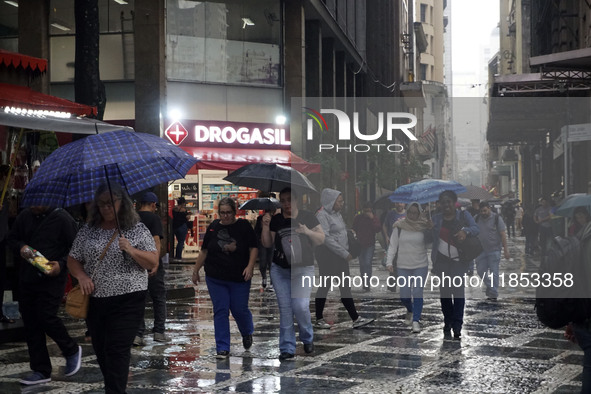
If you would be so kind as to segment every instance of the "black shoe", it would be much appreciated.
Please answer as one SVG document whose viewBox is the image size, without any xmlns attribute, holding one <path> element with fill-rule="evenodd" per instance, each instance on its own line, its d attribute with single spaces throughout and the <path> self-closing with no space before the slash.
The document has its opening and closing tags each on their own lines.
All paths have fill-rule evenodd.
<svg viewBox="0 0 591 394">
<path fill-rule="evenodd" d="M 451 326 L 447 325 L 444 325 L 443 330 L 444 334 L 451 334 Z"/>
<path fill-rule="evenodd" d="M 290 353 L 284 352 L 282 352 L 279 357 L 280 362 L 281 361 L 288 360 L 293 360 L 295 356 L 295 355 Z"/>
<path fill-rule="evenodd" d="M 304 346 L 303 347 L 306 354 L 309 354 L 314 352 L 315 348 L 313 343 L 309 343 L 311 344 L 304 344 Z"/>
<path fill-rule="evenodd" d="M 216 358 L 219 359 L 225 359 L 229 357 L 229 351 L 224 350 L 222 351 L 218 351 L 216 355 Z"/>
<path fill-rule="evenodd" d="M 461 340 L 461 331 L 459 330 L 454 330 L 453 339 L 456 340 Z"/>
<path fill-rule="evenodd" d="M 245 335 L 242 340 L 244 349 L 248 350 L 249 349 L 250 349 L 253 343 L 253 339 L 252 335 Z"/>
</svg>

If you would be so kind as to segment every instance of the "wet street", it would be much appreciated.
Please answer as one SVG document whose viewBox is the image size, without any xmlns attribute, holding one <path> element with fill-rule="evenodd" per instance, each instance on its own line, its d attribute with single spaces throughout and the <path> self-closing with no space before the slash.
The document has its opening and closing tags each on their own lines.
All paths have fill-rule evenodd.
<svg viewBox="0 0 591 394">
<path fill-rule="evenodd" d="M 250 351 L 244 351 L 236 325 L 231 321 L 232 337 L 231 358 L 224 360 L 215 359 L 212 310 L 205 284 L 198 286 L 194 297 L 174 298 L 168 302 L 167 334 L 173 339 L 169 344 L 154 343 L 150 335 L 146 337 L 146 346 L 133 348 L 128 393 L 172 393 L 229 391 L 238 392 L 383 392 L 406 393 L 426 392 L 459 393 L 571 393 L 580 391 L 582 350 L 563 339 L 562 331 L 546 329 L 538 323 L 533 307 L 533 290 L 504 285 L 497 301 L 487 300 L 481 288 L 468 287 L 465 318 L 461 341 L 444 338 L 442 317 L 437 290 L 427 290 L 420 334 L 413 334 L 404 321 L 405 309 L 394 294 L 381 287 L 364 294 L 360 289 L 353 289 L 358 311 L 362 316 L 375 318 L 376 322 L 359 329 L 352 329 L 349 317 L 335 294 L 327 302 L 325 319 L 334 324 L 331 330 L 315 330 L 315 354 L 306 355 L 299 342 L 295 360 L 280 362 L 278 344 L 279 316 L 274 292 L 260 292 L 260 274 L 256 271 L 251 292 L 250 304 L 255 324 L 254 343 Z M 90 344 L 84 341 L 84 322 L 65 318 L 67 327 L 83 347 L 82 369 L 72 378 L 63 378 L 64 361 L 52 341 L 50 347 L 54 369 L 51 383 L 21 389 L 18 379 L 29 370 L 26 346 L 23 342 L 0 344 L 0 393 L 102 393 L 102 377 Z M 509 240 L 513 261 L 501 260 L 501 273 L 535 272 L 539 261 L 523 255 L 524 238 Z M 190 287 L 191 265 L 170 265 L 167 280 L 171 287 Z M 377 251 L 373 273 L 384 279 L 387 272 L 380 267 L 381 251 Z M 147 326 L 151 329 L 151 310 L 149 306 L 146 311 Z M 355 261 L 350 272 L 357 275 L 358 267 Z"/>
</svg>

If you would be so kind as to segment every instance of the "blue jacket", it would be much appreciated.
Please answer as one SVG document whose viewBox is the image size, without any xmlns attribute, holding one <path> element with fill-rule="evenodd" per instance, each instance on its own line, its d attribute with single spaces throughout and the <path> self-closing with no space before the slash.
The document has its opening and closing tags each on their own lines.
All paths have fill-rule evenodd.
<svg viewBox="0 0 591 394">
<path fill-rule="evenodd" d="M 467 211 L 456 210 L 456 220 L 462 224 L 462 230 L 466 232 L 467 236 L 477 236 L 479 233 L 479 229 L 473 218 L 469 212 Z M 432 231 L 433 239 L 431 258 L 432 262 L 435 263 L 438 252 L 438 247 L 440 239 L 439 237 L 439 233 L 441 229 L 443 221 L 443 213 L 438 213 L 433 216 L 432 220 L 434 224 Z"/>
</svg>

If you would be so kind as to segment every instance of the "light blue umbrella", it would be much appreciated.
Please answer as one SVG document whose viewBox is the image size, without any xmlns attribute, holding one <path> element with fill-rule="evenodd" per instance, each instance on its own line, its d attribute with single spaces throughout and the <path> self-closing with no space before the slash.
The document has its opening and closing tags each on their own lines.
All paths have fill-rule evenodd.
<svg viewBox="0 0 591 394">
<path fill-rule="evenodd" d="M 564 199 L 556 210 L 555 215 L 566 217 L 573 217 L 574 211 L 577 207 L 586 207 L 587 211 L 591 213 L 591 194 L 579 193 L 568 195 L 565 199 Z"/>
<path fill-rule="evenodd" d="M 466 188 L 458 182 L 450 180 L 428 179 L 422 180 L 398 187 L 388 198 L 393 202 L 409 203 L 416 202 L 422 204 L 437 201 L 441 192 L 448 190 L 454 191 L 456 193 L 461 193 L 466 192 Z"/>
</svg>

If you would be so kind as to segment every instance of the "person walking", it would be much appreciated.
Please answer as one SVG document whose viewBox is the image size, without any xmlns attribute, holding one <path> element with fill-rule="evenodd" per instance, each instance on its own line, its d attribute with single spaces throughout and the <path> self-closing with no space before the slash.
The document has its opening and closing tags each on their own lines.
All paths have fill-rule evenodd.
<svg viewBox="0 0 591 394">
<path fill-rule="evenodd" d="M 153 336 L 153 340 L 157 342 L 169 342 L 170 338 L 165 334 L 166 304 L 165 269 L 161 258 L 159 256 L 158 266 L 148 272 L 148 293 L 152 299 L 154 318 L 154 325 L 152 330 Z M 154 239 L 157 255 L 161 256 L 161 239 L 163 239 L 163 230 L 160 217 L 155 213 L 159 204 L 157 195 L 152 192 L 145 192 L 139 200 L 139 207 L 138 212 L 141 222 L 145 224 Z M 144 345 L 145 320 L 142 320 L 137 334 L 134 340 L 134 346 L 140 346 Z"/>
<path fill-rule="evenodd" d="M 501 211 L 504 222 L 507 230 L 506 233 L 508 237 L 511 237 L 511 233 L 514 238 L 516 236 L 515 227 L 515 208 L 512 201 L 506 201 L 502 206 Z"/>
<path fill-rule="evenodd" d="M 127 192 L 117 183 L 103 184 L 97 188 L 90 209 L 90 220 L 79 230 L 68 258 L 68 267 L 71 273 L 78 281 L 83 293 L 90 295 L 87 322 L 95 354 L 104 379 L 105 393 L 125 393 L 129 372 L 132 344 L 143 319 L 148 285 L 148 272 L 158 268 L 158 257 L 154 240 L 148 228 L 142 223 Z"/>
<path fill-rule="evenodd" d="M 461 340 L 465 302 L 465 290 L 464 275 L 468 270 L 470 261 L 463 262 L 459 260 L 458 244 L 463 241 L 469 236 L 478 236 L 479 230 L 472 217 L 468 212 L 456 209 L 457 196 L 455 192 L 447 190 L 438 195 L 441 211 L 433 216 L 433 244 L 431 256 L 434 275 L 444 275 L 452 278 L 450 282 L 442 281 L 440 288 L 440 299 L 442 312 L 444 316 L 444 335 L 451 335 L 452 329 L 454 339 Z"/>
<path fill-rule="evenodd" d="M 19 258 L 19 309 L 24 323 L 25 337 L 29 354 L 31 372 L 19 381 L 24 385 L 34 385 L 51 381 L 52 365 L 46 342 L 46 336 L 50 337 L 58 346 L 66 361 L 65 376 L 71 376 L 80 370 L 82 349 L 70 335 L 58 315 L 58 311 L 63 299 L 67 277 L 66 259 L 77 232 L 76 222 L 64 209 L 40 206 L 33 206 L 22 211 L 17 217 L 7 237 L 8 245 Z M 33 249 L 38 251 L 49 260 L 48 265 L 52 268 L 49 272 L 43 273 L 26 260 L 34 257 Z"/>
<path fill-rule="evenodd" d="M 2 308 L 4 301 L 4 291 L 8 282 L 7 277 L 6 254 L 7 236 L 9 229 L 9 224 L 8 226 L 10 204 L 9 193 L 6 193 L 5 197 L 0 207 L 0 323 L 15 323 L 15 320 L 4 315 Z M 9 171 L 10 167 L 7 165 L 0 165 L 0 185 L 5 185 L 6 179 L 9 175 Z"/>
<path fill-rule="evenodd" d="M 313 333 L 313 327 L 311 322 L 310 303 L 311 282 L 314 276 L 314 262 L 313 247 L 324 243 L 325 235 L 319 222 L 313 213 L 300 209 L 296 193 L 290 188 L 284 188 L 280 193 L 281 213 L 273 216 L 269 213 L 265 214 L 262 220 L 262 240 L 264 246 L 274 246 L 273 261 L 271 268 L 271 277 L 274 284 L 280 315 L 280 329 L 279 336 L 280 360 L 289 360 L 295 358 L 296 340 L 294 324 L 294 318 L 299 328 L 299 338 L 303 342 L 304 352 L 308 354 L 314 352 Z M 293 251 L 283 249 L 286 242 L 290 244 Z M 301 261 L 293 261 L 301 256 Z M 298 244 L 300 249 L 295 250 Z M 297 238 L 298 242 L 293 241 Z"/>
<path fill-rule="evenodd" d="M 581 231 L 586 228 L 587 224 L 591 222 L 591 216 L 588 211 L 586 207 L 580 206 L 574 209 L 572 218 L 571 223 L 568 229 L 568 235 L 571 236 L 580 235 Z"/>
<path fill-rule="evenodd" d="M 420 322 L 423 306 L 423 290 L 428 271 L 427 243 L 432 239 L 430 233 L 433 223 L 421 217 L 421 211 L 418 203 L 411 203 L 407 209 L 405 218 L 395 223 L 387 253 L 387 266 L 389 271 L 393 273 L 393 264 L 395 258 L 398 269 L 398 278 L 403 281 L 400 286 L 400 299 L 407 310 L 406 323 L 412 327 L 412 333 L 420 333 Z"/>
<path fill-rule="evenodd" d="M 524 236 L 523 230 L 522 219 L 523 221 L 524 210 L 521 204 L 519 202 L 515 209 L 515 230 L 519 232 L 520 236 Z"/>
<path fill-rule="evenodd" d="M 536 209 L 533 217 L 534 221 L 538 226 L 540 248 L 541 250 L 541 256 L 545 258 L 548 245 L 552 239 L 551 212 L 551 207 L 550 200 L 546 197 L 542 197 L 540 200 L 541 205 L 538 207 Z"/>
<path fill-rule="evenodd" d="M 376 234 L 381 231 L 381 227 L 378 217 L 374 214 L 371 202 L 366 202 L 363 207 L 363 212 L 355 216 L 353 224 L 353 229 L 357 236 L 361 249 L 358 257 L 359 263 L 360 276 L 366 278 L 368 282 L 373 274 L 372 265 L 376 239 Z M 371 288 L 367 285 L 363 285 L 363 291 L 369 292 Z"/>
<path fill-rule="evenodd" d="M 190 223 L 189 218 L 192 213 L 186 209 L 186 200 L 183 196 L 177 199 L 177 206 L 174 207 L 172 211 L 173 217 L 173 232 L 177 240 L 177 244 L 175 249 L 173 249 L 173 254 L 172 259 L 176 261 L 181 261 L 185 242 Z"/>
<path fill-rule="evenodd" d="M 262 286 L 261 291 L 273 291 L 273 284 L 268 282 L 267 273 L 271 267 L 274 249 L 273 244 L 269 247 L 265 247 L 262 242 L 263 219 L 267 214 L 272 217 L 275 213 L 275 209 L 270 210 L 266 210 L 263 214 L 258 216 L 254 229 L 257 236 L 258 251 L 259 269 L 262 279 L 261 287 Z"/>
<path fill-rule="evenodd" d="M 193 283 L 198 284 L 201 280 L 199 272 L 201 267 L 205 266 L 206 282 L 213 306 L 214 318 L 214 330 L 216 346 L 216 357 L 222 360 L 230 356 L 230 328 L 229 315 L 231 311 L 242 337 L 243 348 L 247 350 L 252 346 L 254 329 L 252 315 L 248 307 L 250 290 L 254 267 L 258 253 L 256 235 L 248 220 L 236 218 L 236 204 L 233 199 L 226 197 L 221 199 L 218 205 L 218 213 L 221 219 L 213 221 L 208 227 L 203 240 L 203 245 L 195 264 L 192 276 Z"/>
<path fill-rule="evenodd" d="M 480 212 L 474 219 L 479 229 L 478 237 L 483 247 L 483 251 L 476 259 L 478 276 L 482 278 L 485 285 L 485 293 L 489 300 L 496 300 L 498 297 L 499 275 L 499 268 L 501 257 L 501 249 L 502 247 L 505 259 L 510 260 L 510 254 L 507 245 L 506 227 L 504 222 L 498 213 L 492 213 L 490 206 L 488 202 L 480 202 Z"/>
<path fill-rule="evenodd" d="M 525 252 L 526 256 L 533 256 L 537 248 L 538 226 L 533 217 L 533 212 L 530 206 L 526 206 L 523 217 L 522 222 L 523 234 L 525 238 Z"/>
<path fill-rule="evenodd" d="M 316 248 L 316 258 L 319 268 L 319 276 L 323 278 L 335 276 L 340 277 L 344 276 L 349 277 L 350 273 L 349 263 L 353 258 L 348 250 L 348 239 L 346 226 L 340 212 L 345 204 L 342 194 L 337 190 L 326 188 L 321 191 L 321 209 L 315 214 L 322 227 L 325 237 L 324 243 Z M 353 328 L 359 328 L 373 322 L 374 319 L 361 317 L 357 312 L 352 296 L 350 287 L 343 280 L 339 287 L 342 302 L 351 318 Z M 332 328 L 325 320 L 323 314 L 329 289 L 326 283 L 319 287 L 316 294 L 315 303 L 316 322 L 314 328 L 328 329 Z"/>
</svg>

